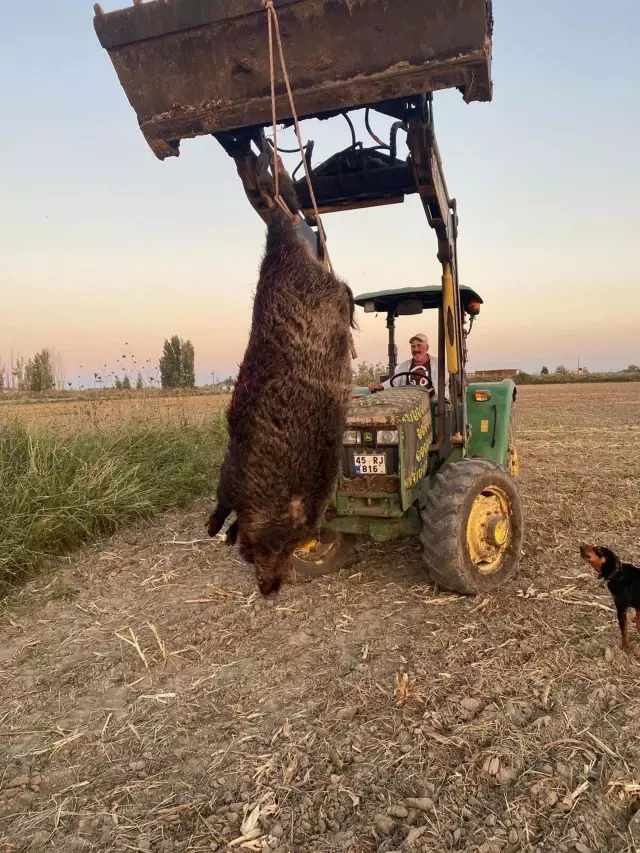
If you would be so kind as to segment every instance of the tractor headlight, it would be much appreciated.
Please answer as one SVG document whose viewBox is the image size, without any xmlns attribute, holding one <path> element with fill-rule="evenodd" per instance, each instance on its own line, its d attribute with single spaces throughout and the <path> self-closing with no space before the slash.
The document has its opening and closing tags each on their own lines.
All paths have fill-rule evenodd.
<svg viewBox="0 0 640 853">
<path fill-rule="evenodd" d="M 382 430 L 378 430 L 377 435 L 377 443 L 380 445 L 398 445 L 398 429 L 390 429 L 386 430 Z"/>
<path fill-rule="evenodd" d="M 343 434 L 343 445 L 354 445 L 358 444 L 359 439 L 358 430 L 346 430 Z"/>
</svg>

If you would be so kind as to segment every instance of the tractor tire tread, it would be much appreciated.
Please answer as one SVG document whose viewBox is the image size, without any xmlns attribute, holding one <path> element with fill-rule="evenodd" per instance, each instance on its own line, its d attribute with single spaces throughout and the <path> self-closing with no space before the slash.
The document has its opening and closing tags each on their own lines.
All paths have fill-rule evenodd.
<svg viewBox="0 0 640 853">
<path fill-rule="evenodd" d="M 460 526 L 460 514 L 463 509 L 466 498 L 478 477 L 494 471 L 509 477 L 516 500 L 513 510 L 517 515 L 518 536 L 521 541 L 522 521 L 522 509 L 517 483 L 503 467 L 492 461 L 465 459 L 449 466 L 443 471 L 436 475 L 434 484 L 428 495 L 429 507 L 422 510 L 422 530 L 420 536 L 423 549 L 423 558 L 432 580 L 443 588 L 465 594 L 474 595 L 490 586 L 490 581 L 483 582 L 465 569 L 460 556 L 459 536 Z M 519 561 L 520 542 L 516 542 L 517 552 L 513 572 Z M 506 577 L 512 573 L 507 570 Z"/>
</svg>

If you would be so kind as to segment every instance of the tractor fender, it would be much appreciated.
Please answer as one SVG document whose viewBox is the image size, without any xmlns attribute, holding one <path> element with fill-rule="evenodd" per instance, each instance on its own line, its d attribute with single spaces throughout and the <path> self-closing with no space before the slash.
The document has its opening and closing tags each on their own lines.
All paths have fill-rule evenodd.
<svg viewBox="0 0 640 853">
<path fill-rule="evenodd" d="M 498 382 L 478 381 L 468 384 L 466 391 L 467 417 L 471 432 L 467 447 L 467 457 L 488 459 L 508 469 L 509 427 L 517 392 L 515 383 L 510 379 L 504 379 Z M 488 399 L 478 400 L 474 394 L 479 391 L 488 392 Z"/>
</svg>

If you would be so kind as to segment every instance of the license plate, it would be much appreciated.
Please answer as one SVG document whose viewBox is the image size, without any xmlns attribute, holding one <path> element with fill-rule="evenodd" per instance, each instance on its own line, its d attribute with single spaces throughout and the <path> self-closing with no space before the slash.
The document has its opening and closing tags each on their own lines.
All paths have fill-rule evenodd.
<svg viewBox="0 0 640 853">
<path fill-rule="evenodd" d="M 385 455 L 359 455 L 354 458 L 355 473 L 364 475 L 377 474 L 386 474 L 386 460 Z"/>
</svg>

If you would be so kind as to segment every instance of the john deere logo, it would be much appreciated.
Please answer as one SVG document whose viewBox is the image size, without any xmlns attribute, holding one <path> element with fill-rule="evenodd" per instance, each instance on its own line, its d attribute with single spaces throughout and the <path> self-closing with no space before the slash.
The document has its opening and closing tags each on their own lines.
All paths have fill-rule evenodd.
<svg viewBox="0 0 640 853">
<path fill-rule="evenodd" d="M 364 442 L 368 443 L 373 442 L 373 434 L 370 432 L 364 432 L 363 438 Z"/>
</svg>

